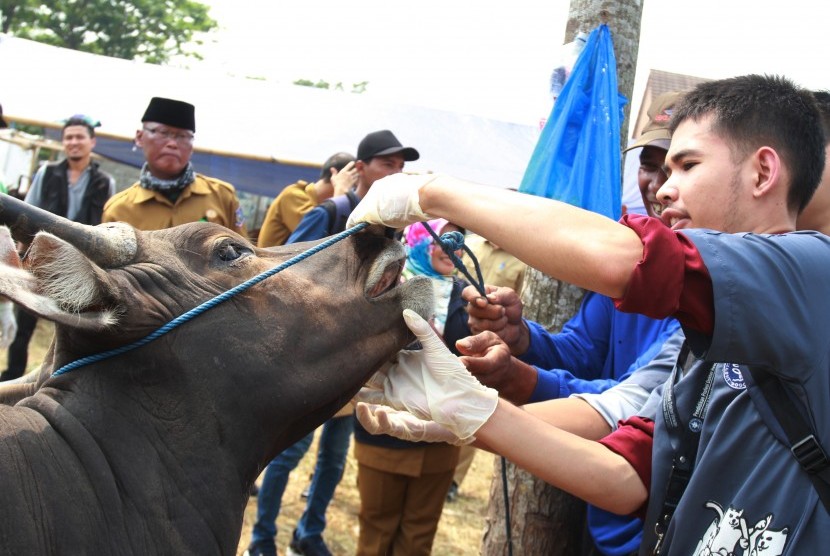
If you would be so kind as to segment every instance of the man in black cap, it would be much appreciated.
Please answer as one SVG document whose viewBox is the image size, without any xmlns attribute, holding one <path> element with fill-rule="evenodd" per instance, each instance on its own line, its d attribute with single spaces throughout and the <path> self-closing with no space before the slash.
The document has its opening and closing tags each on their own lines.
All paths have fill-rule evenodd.
<svg viewBox="0 0 830 556">
<path fill-rule="evenodd" d="M 216 222 L 246 237 L 244 219 L 236 192 L 232 185 L 223 181 L 196 173 L 191 163 L 195 130 L 195 109 L 193 105 L 182 101 L 153 96 L 142 118 L 142 127 L 136 132 L 135 143 L 144 151 L 145 163 L 141 171 L 139 182 L 112 197 L 104 208 L 104 222 L 120 221 L 128 223 L 141 230 L 156 230 L 196 221 Z"/>
<path fill-rule="evenodd" d="M 347 217 L 377 179 L 402 172 L 406 162 L 418 160 L 420 155 L 416 149 L 409 147 L 404 147 L 390 130 L 380 130 L 369 134 L 359 143 L 355 167 L 358 173 L 358 181 L 355 189 L 342 196 L 332 198 L 309 211 L 288 239 L 287 244 L 315 240 L 344 231 Z"/>
</svg>

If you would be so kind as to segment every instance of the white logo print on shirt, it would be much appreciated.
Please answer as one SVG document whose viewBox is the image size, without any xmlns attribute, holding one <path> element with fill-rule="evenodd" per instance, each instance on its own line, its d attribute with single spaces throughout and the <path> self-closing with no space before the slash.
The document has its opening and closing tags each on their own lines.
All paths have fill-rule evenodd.
<svg viewBox="0 0 830 556">
<path fill-rule="evenodd" d="M 713 510 L 718 514 L 703 535 L 694 552 L 694 556 L 780 556 L 783 552 L 788 533 L 788 528 L 778 531 L 772 530 L 768 528 L 774 516 L 769 514 L 755 524 L 752 528 L 748 528 L 743 516 L 744 510 L 739 510 L 731 506 L 724 511 L 719 503 L 711 501 L 706 503 L 706 507 Z"/>
<path fill-rule="evenodd" d="M 722 371 L 724 380 L 729 387 L 736 390 L 746 390 L 746 383 L 738 364 L 730 363 L 724 363 L 722 366 Z"/>
</svg>

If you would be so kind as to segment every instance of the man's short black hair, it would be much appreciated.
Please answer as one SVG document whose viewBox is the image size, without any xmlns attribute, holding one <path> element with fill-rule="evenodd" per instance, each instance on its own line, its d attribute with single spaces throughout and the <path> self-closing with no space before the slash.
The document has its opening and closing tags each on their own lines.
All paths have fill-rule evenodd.
<svg viewBox="0 0 830 556">
<path fill-rule="evenodd" d="M 815 97 L 811 91 L 796 86 L 792 81 L 780 76 L 745 75 L 731 78 L 701 83 L 689 92 L 675 109 L 670 126 L 672 134 L 685 119 L 698 121 L 708 116 L 713 116 L 711 131 L 730 142 L 735 156 L 741 159 L 761 146 L 773 147 L 781 158 L 791 177 L 788 199 L 789 207 L 799 212 L 808 204 L 820 181 L 824 166 L 825 142 Z"/>
<path fill-rule="evenodd" d="M 65 121 L 63 126 L 63 130 L 71 126 L 83 126 L 87 128 L 89 132 L 90 137 L 93 138 L 95 137 L 95 126 L 91 122 L 91 121 L 88 117 L 74 116 Z"/>
<path fill-rule="evenodd" d="M 331 169 L 335 169 L 339 172 L 350 162 L 355 161 L 355 157 L 349 153 L 345 152 L 338 152 L 327 159 L 321 168 L 320 179 L 327 181 L 330 181 L 331 177 Z"/>
<path fill-rule="evenodd" d="M 824 90 L 820 90 L 818 91 L 814 91 L 813 93 L 819 113 L 825 137 L 825 145 L 830 144 L 830 91 Z"/>
</svg>

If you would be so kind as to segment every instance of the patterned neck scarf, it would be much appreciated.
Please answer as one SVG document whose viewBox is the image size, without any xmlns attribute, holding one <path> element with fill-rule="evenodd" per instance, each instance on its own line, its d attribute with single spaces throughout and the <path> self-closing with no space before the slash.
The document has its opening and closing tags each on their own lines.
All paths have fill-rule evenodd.
<svg viewBox="0 0 830 556">
<path fill-rule="evenodd" d="M 155 177 L 150 172 L 146 162 L 142 167 L 139 180 L 140 186 L 146 189 L 163 193 L 180 192 L 186 187 L 195 181 L 195 174 L 191 163 L 189 161 L 183 172 L 178 178 L 171 180 L 166 180 Z"/>
</svg>

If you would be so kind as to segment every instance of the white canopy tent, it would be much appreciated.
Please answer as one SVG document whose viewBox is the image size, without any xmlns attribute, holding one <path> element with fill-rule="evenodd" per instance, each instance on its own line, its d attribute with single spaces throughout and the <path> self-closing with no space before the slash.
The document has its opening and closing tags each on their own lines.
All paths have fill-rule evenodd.
<svg viewBox="0 0 830 556">
<path fill-rule="evenodd" d="M 59 48 L 0 34 L 0 66 L 3 76 L 0 86 L 0 100 L 7 120 L 58 128 L 60 120 L 81 112 L 101 120 L 97 153 L 119 161 L 139 166 L 142 153 L 132 150 L 132 139 L 151 96 L 162 96 L 192 102 L 196 107 L 196 153 L 193 161 L 198 171 L 227 180 L 241 190 L 271 197 L 298 178 L 316 179 L 319 166 L 330 154 L 340 151 L 354 152 L 364 134 L 380 129 L 391 129 L 405 145 L 419 149 L 422 159 L 407 165 L 407 170 L 441 172 L 489 185 L 517 188 L 540 132 L 537 127 L 410 105 L 381 101 L 368 94 L 354 94 L 219 75 L 212 73 L 133 62 Z"/>
</svg>

